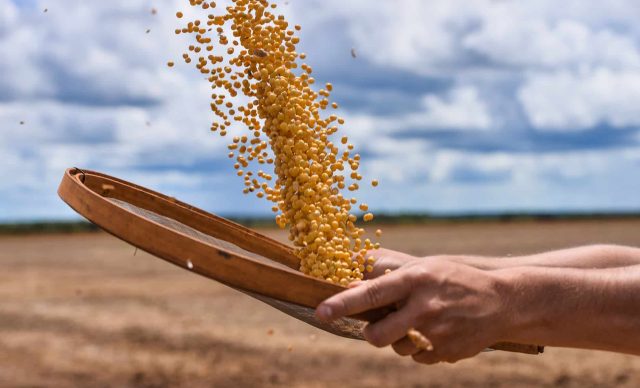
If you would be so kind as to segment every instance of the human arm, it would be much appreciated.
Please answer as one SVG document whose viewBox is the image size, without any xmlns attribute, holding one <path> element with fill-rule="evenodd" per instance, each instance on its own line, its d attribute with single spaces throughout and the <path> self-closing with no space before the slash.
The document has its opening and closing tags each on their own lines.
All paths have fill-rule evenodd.
<svg viewBox="0 0 640 388">
<path fill-rule="evenodd" d="M 552 251 L 529 255 L 509 257 L 504 257 L 499 259 L 473 256 L 452 256 L 447 259 L 482 269 L 490 270 L 529 266 L 545 267 L 581 268 L 588 269 L 625 267 L 627 266 L 640 265 L 640 249 L 632 247 L 613 245 L 597 244 Z"/>
<path fill-rule="evenodd" d="M 640 355 L 640 273 L 640 265 L 619 268 L 587 269 L 521 267 L 497 271 L 499 277 L 511 287 L 510 294 L 514 296 L 511 303 L 520 305 L 510 324 L 509 341 L 525 343 L 537 343 L 552 346 L 605 350 Z"/>
<path fill-rule="evenodd" d="M 519 267 L 488 271 L 449 261 L 414 260 L 387 275 L 368 281 L 328 299 L 317 308 L 319 319 L 330 320 L 389 305 L 401 305 L 398 310 L 379 321 L 368 325 L 364 331 L 365 338 L 375 346 L 393 345 L 395 351 L 402 355 L 412 355 L 416 361 L 426 363 L 445 361 L 452 362 L 472 356 L 494 343 L 503 341 L 608 350 L 640 355 L 640 277 L 640 266 L 608 269 L 588 269 Z M 419 351 L 405 335 L 410 328 L 418 329 L 433 343 L 434 351 Z"/>
<path fill-rule="evenodd" d="M 486 270 L 493 270 L 525 266 L 548 267 L 585 268 L 612 268 L 636 265 L 640 265 L 640 248 L 629 247 L 616 245 L 598 244 L 552 251 L 529 255 L 509 257 L 488 257 L 464 255 L 448 255 L 428 256 L 423 259 L 440 260 L 447 260 Z M 418 258 L 403 253 L 384 249 L 371 252 L 377 260 L 372 277 L 380 276 L 387 269 L 393 270 L 408 262 Z"/>
</svg>

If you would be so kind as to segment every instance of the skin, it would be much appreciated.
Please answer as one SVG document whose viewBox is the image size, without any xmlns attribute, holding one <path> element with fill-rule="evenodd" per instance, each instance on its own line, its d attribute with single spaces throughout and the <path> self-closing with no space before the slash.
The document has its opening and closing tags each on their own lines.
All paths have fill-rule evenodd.
<svg viewBox="0 0 640 388">
<path fill-rule="evenodd" d="M 397 311 L 374 323 L 370 323 L 364 330 L 365 339 L 376 347 L 392 346 L 395 352 L 421 363 L 453 362 L 473 356 L 492 344 L 502 341 L 604 350 L 640 355 L 640 273 L 640 249 L 606 245 L 596 245 L 527 256 L 498 259 L 467 256 L 436 256 L 420 258 L 388 250 L 373 251 L 377 261 L 370 279 L 328 299 L 319 305 L 316 314 L 323 322 L 390 305 L 397 307 Z M 427 337 L 435 347 L 433 351 L 420 350 L 405 336 L 409 328 L 415 328 Z M 385 269 L 392 269 L 391 273 L 381 276 Z"/>
</svg>

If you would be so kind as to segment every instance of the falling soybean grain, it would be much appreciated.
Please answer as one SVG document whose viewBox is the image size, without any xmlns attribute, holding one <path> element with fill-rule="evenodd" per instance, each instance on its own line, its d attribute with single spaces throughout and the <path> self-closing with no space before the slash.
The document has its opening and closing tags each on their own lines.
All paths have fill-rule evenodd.
<svg viewBox="0 0 640 388">
<path fill-rule="evenodd" d="M 352 154 L 354 147 L 344 135 L 336 144 L 332 139 L 338 135 L 345 120 L 326 110 L 339 108 L 336 102 L 330 101 L 333 84 L 316 85 L 312 67 L 303 62 L 307 55 L 295 51 L 300 39 L 295 33 L 303 28 L 297 25 L 290 28 L 284 16 L 275 14 L 276 4 L 263 0 L 234 0 L 231 5 L 215 13 L 216 3 L 193 0 L 190 5 L 209 11 L 205 18 L 188 20 L 174 33 L 192 36 L 194 41 L 183 55 L 185 63 L 194 62 L 197 70 L 207 78 L 212 90 L 210 108 L 216 118 L 211 125 L 210 130 L 224 137 L 231 132 L 243 131 L 228 146 L 228 157 L 233 160 L 236 173 L 244 182 L 243 192 L 270 201 L 279 227 L 288 228 L 290 240 L 300 261 L 300 270 L 309 275 L 344 285 L 363 278 L 364 273 L 373 269 L 374 257 L 366 258 L 368 251 L 379 248 L 379 244 L 364 237 L 365 230 L 357 225 L 357 216 L 352 212 L 358 201 L 343 195 L 344 188 L 354 192 L 360 189 L 360 155 Z M 374 214 L 366 213 L 362 220 L 371 221 Z M 177 12 L 176 17 L 182 20 L 185 14 Z M 361 204 L 360 209 L 368 209 L 367 204 Z"/>
</svg>

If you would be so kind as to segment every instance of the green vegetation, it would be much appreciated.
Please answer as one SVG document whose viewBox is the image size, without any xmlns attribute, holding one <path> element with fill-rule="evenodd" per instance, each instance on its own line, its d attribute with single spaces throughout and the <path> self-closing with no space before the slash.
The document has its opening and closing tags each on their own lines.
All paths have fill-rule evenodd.
<svg viewBox="0 0 640 388">
<path fill-rule="evenodd" d="M 640 218 L 640 213 L 590 213 L 586 212 L 578 213 L 530 213 L 523 212 L 519 213 L 501 213 L 455 214 L 435 215 L 410 213 L 388 214 L 378 214 L 375 219 L 376 223 L 393 225 L 400 224 L 416 224 L 457 222 L 529 222 L 534 221 L 538 222 L 568 220 L 602 220 L 625 219 L 635 219 Z"/>
<path fill-rule="evenodd" d="M 436 215 L 416 213 L 402 213 L 398 214 L 377 214 L 370 226 L 377 224 L 390 225 L 407 225 L 437 223 L 475 222 L 543 222 L 581 220 L 605 220 L 636 219 L 640 218 L 640 213 L 507 213 L 483 214 Z M 10 223 L 0 224 L 0 235 L 59 233 L 97 232 L 101 229 L 88 221 L 52 222 L 40 222 Z M 231 217 L 226 218 L 248 227 L 255 228 L 277 227 L 272 217 Z"/>
<path fill-rule="evenodd" d="M 479 222 L 537 222 L 571 220 L 603 220 L 636 219 L 640 218 L 640 212 L 636 213 L 559 213 L 523 213 L 467 214 L 438 214 L 438 215 L 422 213 L 377 213 L 373 221 L 367 224 L 371 226 L 376 224 L 387 225 L 409 225 L 434 223 Z M 239 223 L 248 227 L 267 227 L 276 226 L 272 218 L 262 217 L 251 218 L 249 217 L 227 217 L 235 222 Z"/>
<path fill-rule="evenodd" d="M 68 233 L 91 232 L 95 232 L 99 230 L 97 226 L 86 221 L 60 222 L 49 222 L 43 221 L 41 222 L 19 223 L 12 223 L 0 224 L 0 235 L 31 234 L 56 233 Z"/>
</svg>

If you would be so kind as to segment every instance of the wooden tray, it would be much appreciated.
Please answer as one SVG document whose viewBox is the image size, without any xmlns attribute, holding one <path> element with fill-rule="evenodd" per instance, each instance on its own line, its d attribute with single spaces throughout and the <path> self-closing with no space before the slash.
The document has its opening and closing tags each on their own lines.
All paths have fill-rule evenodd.
<svg viewBox="0 0 640 388">
<path fill-rule="evenodd" d="M 72 168 L 66 171 L 58 190 L 59 196 L 74 210 L 106 231 L 138 248 L 190 271 L 215 280 L 241 291 L 309 324 L 337 335 L 357 339 L 363 339 L 361 331 L 367 321 L 375 321 L 387 314 L 390 310 L 376 310 L 328 324 L 315 320 L 314 309 L 320 302 L 341 291 L 344 287 L 308 276 L 298 271 L 298 260 L 293 253 L 292 248 L 226 219 L 214 215 L 172 198 L 114 177 L 92 171 Z M 506 343 L 497 343 L 491 349 L 534 354 L 544 351 L 541 346 Z"/>
</svg>

